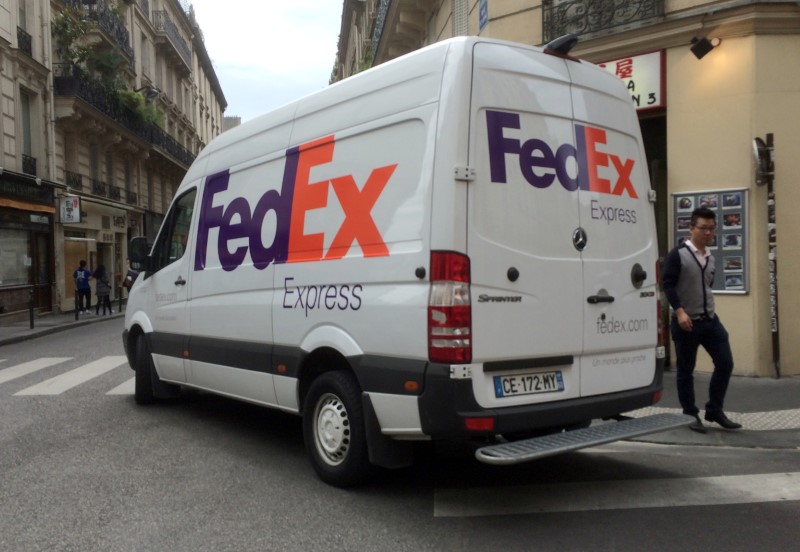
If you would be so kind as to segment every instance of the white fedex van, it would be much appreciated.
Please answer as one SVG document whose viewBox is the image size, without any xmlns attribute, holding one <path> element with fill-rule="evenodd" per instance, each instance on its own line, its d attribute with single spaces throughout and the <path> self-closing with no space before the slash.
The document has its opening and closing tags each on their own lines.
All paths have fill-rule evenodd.
<svg viewBox="0 0 800 552">
<path fill-rule="evenodd" d="M 370 464 L 392 467 L 409 464 L 412 440 L 497 437 L 498 444 L 476 452 L 483 462 L 508 463 L 688 423 L 683 417 L 638 419 L 580 429 L 565 450 L 540 439 L 514 440 L 578 426 L 652 404 L 660 398 L 656 242 L 651 193 L 637 119 L 622 82 L 592 65 L 572 58 L 556 44 L 545 49 L 474 37 L 446 40 L 357 75 L 225 133 L 204 148 L 185 176 L 148 256 L 140 238 L 131 243 L 131 258 L 145 267 L 129 295 L 123 339 L 136 378 L 135 397 L 140 404 L 171 395 L 182 385 L 302 415 L 305 441 L 315 469 L 323 480 L 343 487 L 360 481 Z"/>
</svg>

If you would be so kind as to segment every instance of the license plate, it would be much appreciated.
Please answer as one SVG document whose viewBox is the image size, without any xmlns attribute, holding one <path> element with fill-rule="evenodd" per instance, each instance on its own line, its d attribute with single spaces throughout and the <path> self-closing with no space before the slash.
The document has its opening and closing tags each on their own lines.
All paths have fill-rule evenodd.
<svg viewBox="0 0 800 552">
<path fill-rule="evenodd" d="M 561 371 L 553 371 L 549 372 L 542 372 L 500 376 L 494 376 L 495 396 L 498 398 L 531 394 L 554 392 L 560 392 L 564 390 L 563 376 Z"/>
</svg>

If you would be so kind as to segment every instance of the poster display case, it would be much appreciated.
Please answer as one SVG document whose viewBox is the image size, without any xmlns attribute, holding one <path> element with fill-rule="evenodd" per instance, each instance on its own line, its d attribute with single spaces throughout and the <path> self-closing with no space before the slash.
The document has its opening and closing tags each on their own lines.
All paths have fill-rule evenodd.
<svg viewBox="0 0 800 552">
<path fill-rule="evenodd" d="M 717 229 L 715 238 L 710 247 L 711 252 L 715 259 L 716 272 L 712 288 L 715 293 L 746 294 L 749 288 L 748 275 L 747 189 L 726 189 L 680 193 L 673 193 L 673 236 L 672 245 L 676 246 L 688 237 L 692 211 L 699 207 L 707 207 L 716 213 Z"/>
</svg>

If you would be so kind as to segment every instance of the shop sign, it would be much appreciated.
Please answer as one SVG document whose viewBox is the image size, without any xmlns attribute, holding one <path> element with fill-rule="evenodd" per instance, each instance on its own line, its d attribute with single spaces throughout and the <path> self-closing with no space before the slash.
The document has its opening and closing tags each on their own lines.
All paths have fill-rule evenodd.
<svg viewBox="0 0 800 552">
<path fill-rule="evenodd" d="M 665 98 L 664 57 L 663 50 L 646 54 L 632 56 L 600 63 L 600 67 L 622 79 L 631 96 L 634 107 L 638 110 L 661 108 L 666 106 Z"/>
<path fill-rule="evenodd" d="M 81 223 L 81 198 L 76 196 L 69 196 L 60 198 L 60 219 L 62 224 L 74 224 Z"/>
</svg>

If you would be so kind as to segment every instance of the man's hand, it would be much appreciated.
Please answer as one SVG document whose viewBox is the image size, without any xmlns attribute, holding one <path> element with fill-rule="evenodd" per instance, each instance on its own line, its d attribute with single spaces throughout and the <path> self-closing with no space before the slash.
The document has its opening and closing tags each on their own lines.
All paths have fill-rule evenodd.
<svg viewBox="0 0 800 552">
<path fill-rule="evenodd" d="M 693 327 L 692 320 L 682 307 L 676 310 L 676 315 L 678 323 L 681 329 L 688 332 L 691 332 Z"/>
</svg>

